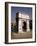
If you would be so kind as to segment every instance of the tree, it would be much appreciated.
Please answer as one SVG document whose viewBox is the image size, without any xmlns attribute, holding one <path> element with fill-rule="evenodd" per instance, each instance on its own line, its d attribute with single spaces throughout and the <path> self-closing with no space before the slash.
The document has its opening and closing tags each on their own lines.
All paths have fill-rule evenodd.
<svg viewBox="0 0 37 46">
<path fill-rule="evenodd" d="M 30 20 L 30 28 L 32 31 L 32 20 Z"/>
</svg>

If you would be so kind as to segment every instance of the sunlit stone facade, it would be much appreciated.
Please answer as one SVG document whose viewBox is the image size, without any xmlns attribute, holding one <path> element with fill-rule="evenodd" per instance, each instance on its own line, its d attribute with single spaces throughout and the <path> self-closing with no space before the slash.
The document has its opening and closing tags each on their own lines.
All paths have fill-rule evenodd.
<svg viewBox="0 0 37 46">
<path fill-rule="evenodd" d="M 18 26 L 18 32 L 23 32 L 23 27 L 22 29 L 23 25 L 23 22 L 26 22 L 26 32 L 30 31 L 29 25 L 29 21 L 30 19 L 28 15 L 21 12 L 17 12 L 16 15 Z"/>
</svg>

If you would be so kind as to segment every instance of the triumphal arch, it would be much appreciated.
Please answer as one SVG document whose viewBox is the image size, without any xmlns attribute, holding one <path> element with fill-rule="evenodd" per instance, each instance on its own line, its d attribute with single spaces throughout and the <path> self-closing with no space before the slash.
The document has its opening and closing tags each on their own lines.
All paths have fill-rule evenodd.
<svg viewBox="0 0 37 46">
<path fill-rule="evenodd" d="M 16 15 L 16 22 L 18 26 L 17 25 L 18 29 L 17 27 L 18 31 L 19 32 L 29 32 L 30 31 L 29 22 L 30 19 L 28 15 L 21 12 L 17 12 Z"/>
</svg>

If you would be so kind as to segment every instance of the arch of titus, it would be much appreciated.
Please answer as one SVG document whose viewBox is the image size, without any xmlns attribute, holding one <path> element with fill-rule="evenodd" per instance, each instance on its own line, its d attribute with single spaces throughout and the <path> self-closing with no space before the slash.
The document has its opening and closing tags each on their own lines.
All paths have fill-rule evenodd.
<svg viewBox="0 0 37 46">
<path fill-rule="evenodd" d="M 23 25 L 23 22 L 26 22 L 26 32 L 29 32 L 30 30 L 29 25 L 29 21 L 30 19 L 28 15 L 26 14 L 20 13 L 22 12 L 17 12 L 16 15 L 16 19 L 17 21 L 16 22 L 18 26 L 17 25 L 18 29 L 18 32 L 23 32 L 23 27 L 22 29 Z"/>
</svg>

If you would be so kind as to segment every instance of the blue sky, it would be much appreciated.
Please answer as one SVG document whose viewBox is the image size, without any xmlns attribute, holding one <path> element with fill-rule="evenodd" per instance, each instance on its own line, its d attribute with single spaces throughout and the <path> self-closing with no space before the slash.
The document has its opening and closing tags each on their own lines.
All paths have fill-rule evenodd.
<svg viewBox="0 0 37 46">
<path fill-rule="evenodd" d="M 17 12 L 21 12 L 25 14 L 28 14 L 31 20 L 32 18 L 32 8 L 24 7 L 11 7 L 11 21 L 14 22 L 15 22 L 16 18 L 15 20 L 16 14 Z"/>
</svg>

